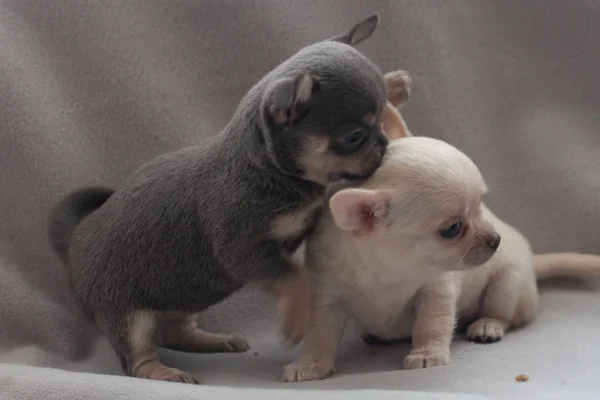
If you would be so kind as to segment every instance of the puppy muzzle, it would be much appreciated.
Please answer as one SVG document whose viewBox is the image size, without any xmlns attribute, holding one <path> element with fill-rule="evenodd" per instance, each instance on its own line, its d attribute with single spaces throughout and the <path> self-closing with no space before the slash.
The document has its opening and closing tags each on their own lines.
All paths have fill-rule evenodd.
<svg viewBox="0 0 600 400">
<path fill-rule="evenodd" d="M 387 149 L 387 145 L 388 141 L 386 137 L 381 134 L 381 139 L 377 142 L 376 146 L 372 151 L 365 164 L 365 173 L 359 176 L 356 176 L 357 179 L 365 179 L 369 177 L 374 174 L 376 170 L 380 167 L 382 163 Z"/>
<path fill-rule="evenodd" d="M 461 264 L 467 267 L 477 267 L 482 265 L 489 261 L 496 252 L 500 245 L 501 241 L 501 236 L 496 233 L 489 233 L 481 237 L 481 243 L 471 248 L 462 260 Z"/>
</svg>

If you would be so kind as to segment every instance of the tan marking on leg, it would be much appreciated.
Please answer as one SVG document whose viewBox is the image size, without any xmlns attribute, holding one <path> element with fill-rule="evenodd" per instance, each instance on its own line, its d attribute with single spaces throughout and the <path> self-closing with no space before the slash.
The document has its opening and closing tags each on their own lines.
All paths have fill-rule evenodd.
<svg viewBox="0 0 600 400">
<path fill-rule="evenodd" d="M 295 210 L 289 213 L 281 215 L 274 220 L 272 227 L 273 235 L 278 238 L 285 238 L 297 235 L 302 232 L 305 228 L 309 219 L 318 208 L 322 206 L 322 200 L 317 200 L 299 207 Z"/>
<path fill-rule="evenodd" d="M 274 289 L 279 298 L 279 313 L 281 321 L 282 330 L 285 338 L 296 344 L 300 342 L 304 336 L 310 312 L 311 283 L 306 268 L 298 265 L 296 274 L 288 278 L 275 282 Z"/>
<path fill-rule="evenodd" d="M 155 311 L 141 310 L 130 314 L 128 324 L 129 341 L 132 348 L 131 374 L 136 377 L 149 379 L 189 383 L 198 383 L 196 379 L 190 374 L 174 368 L 170 368 L 161 363 L 158 359 L 155 346 L 154 337 L 157 326 L 157 317 Z"/>
<path fill-rule="evenodd" d="M 163 347 L 180 351 L 202 353 L 233 352 L 244 352 L 249 349 L 249 345 L 246 340 L 241 337 L 233 335 L 211 333 L 203 331 L 197 327 L 196 318 L 196 314 L 176 312 L 164 312 L 159 314 L 160 322 L 159 337 L 159 342 Z"/>
</svg>

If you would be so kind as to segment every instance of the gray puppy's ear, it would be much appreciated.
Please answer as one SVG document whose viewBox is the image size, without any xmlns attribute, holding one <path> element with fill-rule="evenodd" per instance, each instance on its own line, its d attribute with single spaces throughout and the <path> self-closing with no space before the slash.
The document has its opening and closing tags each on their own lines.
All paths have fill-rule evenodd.
<svg viewBox="0 0 600 400">
<path fill-rule="evenodd" d="M 318 87 L 318 83 L 314 77 L 307 73 L 292 77 L 288 77 L 277 80 L 268 88 L 263 97 L 263 109 L 266 109 L 277 125 L 290 125 L 300 120 L 308 110 L 307 104 L 313 93 Z"/>
<path fill-rule="evenodd" d="M 377 27 L 379 22 L 379 14 L 377 13 L 370 16 L 364 20 L 358 23 L 348 32 L 334 37 L 328 40 L 340 42 L 353 46 L 354 46 L 370 37 L 373 33 Z"/>
</svg>

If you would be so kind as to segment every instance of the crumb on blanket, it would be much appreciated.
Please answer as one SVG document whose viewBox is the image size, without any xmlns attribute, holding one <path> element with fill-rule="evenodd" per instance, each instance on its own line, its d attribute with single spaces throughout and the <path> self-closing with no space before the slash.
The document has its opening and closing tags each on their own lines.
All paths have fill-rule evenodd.
<svg viewBox="0 0 600 400">
<path fill-rule="evenodd" d="M 529 376 L 525 374 L 520 374 L 516 376 L 515 379 L 518 382 L 525 382 L 529 380 Z"/>
</svg>

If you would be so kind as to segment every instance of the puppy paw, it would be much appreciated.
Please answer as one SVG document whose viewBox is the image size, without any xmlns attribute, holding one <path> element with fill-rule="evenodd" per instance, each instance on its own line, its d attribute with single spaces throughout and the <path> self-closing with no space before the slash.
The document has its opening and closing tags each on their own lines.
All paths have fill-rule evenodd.
<svg viewBox="0 0 600 400">
<path fill-rule="evenodd" d="M 403 362 L 403 369 L 418 369 L 427 368 L 449 364 L 449 352 L 446 350 L 421 348 L 423 349 L 413 349 L 405 358 Z"/>
<path fill-rule="evenodd" d="M 224 352 L 235 353 L 239 353 L 246 352 L 250 347 L 249 343 L 244 338 L 237 336 L 232 336 L 224 342 Z"/>
<path fill-rule="evenodd" d="M 331 375 L 336 371 L 332 364 L 327 364 L 316 362 L 310 363 L 295 362 L 284 367 L 284 380 L 288 382 L 296 382 L 318 380 L 323 379 Z"/>
<path fill-rule="evenodd" d="M 165 381 L 182 383 L 193 384 L 199 384 L 199 382 L 192 374 L 173 368 L 168 368 L 166 366 L 162 372 L 162 376 L 156 378 L 156 379 Z M 150 378 L 154 380 L 154 377 Z"/>
<path fill-rule="evenodd" d="M 482 318 L 469 325 L 466 334 L 469 341 L 481 343 L 492 343 L 501 340 L 505 333 L 506 327 L 506 323 L 493 318 Z"/>
<path fill-rule="evenodd" d="M 401 70 L 389 72 L 384 75 L 385 82 L 388 88 L 388 101 L 394 105 L 398 109 L 402 107 L 406 103 L 407 103 L 410 97 L 412 88 L 412 79 L 407 71 Z"/>
</svg>

